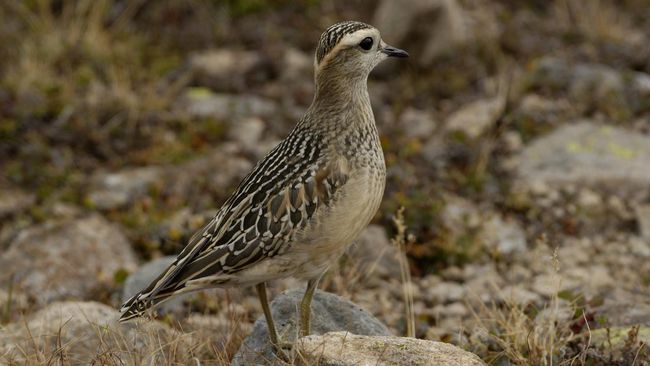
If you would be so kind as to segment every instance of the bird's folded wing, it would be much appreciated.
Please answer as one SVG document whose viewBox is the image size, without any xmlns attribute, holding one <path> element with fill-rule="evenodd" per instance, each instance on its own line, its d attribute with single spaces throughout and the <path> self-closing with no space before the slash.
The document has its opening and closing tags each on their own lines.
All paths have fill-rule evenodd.
<svg viewBox="0 0 650 366">
<path fill-rule="evenodd" d="M 146 289 L 125 304 L 125 308 L 135 301 L 165 297 L 178 291 L 191 289 L 185 287 L 200 288 L 219 284 L 220 279 L 224 279 L 235 273 L 251 266 L 265 258 L 272 257 L 288 249 L 292 235 L 306 226 L 318 210 L 329 206 L 337 191 L 347 182 L 349 169 L 347 162 L 343 157 L 323 164 L 314 163 L 310 166 L 302 166 L 302 169 L 295 168 L 282 172 L 276 176 L 262 180 L 255 170 L 245 178 L 236 191 L 212 220 L 202 229 L 194 235 L 188 244 L 173 263 Z"/>
</svg>

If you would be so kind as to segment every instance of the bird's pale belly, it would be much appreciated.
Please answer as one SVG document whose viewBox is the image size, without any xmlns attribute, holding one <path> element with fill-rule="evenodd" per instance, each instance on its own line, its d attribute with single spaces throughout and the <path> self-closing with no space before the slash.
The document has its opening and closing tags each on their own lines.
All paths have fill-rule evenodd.
<svg viewBox="0 0 650 366">
<path fill-rule="evenodd" d="M 274 257 L 265 260 L 250 268 L 240 272 L 230 280 L 230 285 L 250 285 L 261 282 L 291 276 L 303 279 L 309 279 L 317 277 L 326 271 L 345 251 L 357 238 L 377 212 L 383 196 L 385 181 L 383 171 L 378 174 L 364 174 L 350 179 L 337 195 L 337 200 L 324 210 L 316 214 L 308 225 L 295 236 L 287 250 Z"/>
<path fill-rule="evenodd" d="M 328 212 L 324 212 L 296 238 L 291 255 L 294 262 L 295 270 L 294 276 L 302 278 L 312 278 L 325 271 L 336 259 L 340 257 L 366 227 L 377 212 L 383 196 L 385 181 L 384 174 L 364 174 L 350 180 L 341 192 L 340 199 L 331 206 Z"/>
</svg>

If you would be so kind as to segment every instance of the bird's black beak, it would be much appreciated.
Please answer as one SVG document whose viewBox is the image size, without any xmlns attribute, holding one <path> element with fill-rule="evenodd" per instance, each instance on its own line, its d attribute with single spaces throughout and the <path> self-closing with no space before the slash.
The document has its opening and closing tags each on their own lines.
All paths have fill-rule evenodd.
<svg viewBox="0 0 650 366">
<path fill-rule="evenodd" d="M 387 45 L 380 51 L 391 57 L 397 57 L 404 58 L 409 57 L 409 55 L 406 51 Z"/>
</svg>

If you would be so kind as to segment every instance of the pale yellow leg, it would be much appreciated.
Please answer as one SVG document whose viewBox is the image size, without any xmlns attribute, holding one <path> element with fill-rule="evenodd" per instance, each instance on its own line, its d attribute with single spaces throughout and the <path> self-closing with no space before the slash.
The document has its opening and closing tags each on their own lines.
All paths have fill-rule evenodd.
<svg viewBox="0 0 650 366">
<path fill-rule="evenodd" d="M 320 280 L 320 277 L 308 281 L 307 287 L 300 306 L 300 337 L 306 336 L 310 334 L 310 327 L 311 305 L 312 298 Z"/>
<path fill-rule="evenodd" d="M 268 301 L 265 281 L 261 283 L 256 285 L 257 290 L 259 299 L 264 313 L 267 324 L 268 331 L 271 342 L 275 347 L 279 345 L 278 339 L 279 339 L 274 323 Z"/>
</svg>

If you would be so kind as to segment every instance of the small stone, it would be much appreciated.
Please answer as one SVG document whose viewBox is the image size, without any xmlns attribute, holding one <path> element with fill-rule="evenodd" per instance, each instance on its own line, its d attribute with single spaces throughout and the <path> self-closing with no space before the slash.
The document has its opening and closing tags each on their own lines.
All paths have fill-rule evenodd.
<svg viewBox="0 0 650 366">
<path fill-rule="evenodd" d="M 440 282 L 432 288 L 428 289 L 424 296 L 429 302 L 436 304 L 445 304 L 462 300 L 466 293 L 465 291 L 465 287 L 457 283 L 453 282 Z"/>
<path fill-rule="evenodd" d="M 633 255 L 640 258 L 646 258 L 650 257 L 650 245 L 647 240 L 650 239 L 650 236 L 644 236 L 645 240 L 635 237 L 629 239 L 630 250 Z"/>
<path fill-rule="evenodd" d="M 0 218 L 16 214 L 30 207 L 35 201 L 35 195 L 16 189 L 0 189 Z"/>
<path fill-rule="evenodd" d="M 251 150 L 255 149 L 258 145 L 265 127 L 265 123 L 262 119 L 255 117 L 250 117 L 232 123 L 232 125 L 228 133 L 230 138 L 239 142 L 245 148 Z"/>
<path fill-rule="evenodd" d="M 441 218 L 447 229 L 458 235 L 462 235 L 470 228 L 476 228 L 481 224 L 481 219 L 478 208 L 470 201 L 460 197 L 450 195 L 445 197 L 445 205 L 441 213 Z"/>
<path fill-rule="evenodd" d="M 409 107 L 402 114 L 400 118 L 400 122 L 406 137 L 423 139 L 432 136 L 437 124 L 432 115 L 428 112 Z"/>
<path fill-rule="evenodd" d="M 578 203 L 581 207 L 586 208 L 590 208 L 592 209 L 602 207 L 603 201 L 597 193 L 590 189 L 583 189 L 579 191 L 578 199 Z"/>
<path fill-rule="evenodd" d="M 532 290 L 536 293 L 550 298 L 566 287 L 560 286 L 565 284 L 561 283 L 560 276 L 546 274 L 535 277 L 531 286 Z"/>
<path fill-rule="evenodd" d="M 437 342 L 404 337 L 384 336 L 362 336 L 347 332 L 331 332 L 323 335 L 314 335 L 301 338 L 297 343 L 297 359 L 307 365 L 313 364 L 346 366 L 361 365 L 398 365 L 464 366 L 485 365 L 478 356 L 447 343 Z"/>
<path fill-rule="evenodd" d="M 282 79 L 295 81 L 309 76 L 313 73 L 314 63 L 313 58 L 309 55 L 301 51 L 294 48 L 289 48 L 284 52 L 282 71 Z"/>
<path fill-rule="evenodd" d="M 450 317 L 457 318 L 461 318 L 466 316 L 470 313 L 463 303 L 459 302 L 455 302 L 448 305 L 436 305 L 433 309 L 433 313 L 436 318 L 446 318 Z"/>
<path fill-rule="evenodd" d="M 445 124 L 445 128 L 449 131 L 458 131 L 462 132 L 468 137 L 474 139 L 478 137 L 491 125 L 498 119 L 505 105 L 503 98 L 495 98 L 493 99 L 486 99 L 478 100 L 463 106 L 449 116 Z"/>
<path fill-rule="evenodd" d="M 504 148 L 510 152 L 514 152 L 519 151 L 523 147 L 523 143 L 521 135 L 517 132 L 513 131 L 506 131 L 503 135 Z"/>
<path fill-rule="evenodd" d="M 208 86 L 216 90 L 242 89 L 245 87 L 247 75 L 255 71 L 255 69 L 261 62 L 260 57 L 258 52 L 246 51 L 239 51 L 224 49 L 218 50 L 209 50 L 192 55 L 189 60 L 189 64 L 197 84 L 204 86 Z"/>
<path fill-rule="evenodd" d="M 509 285 L 500 290 L 500 300 L 505 303 L 509 304 L 513 304 L 524 307 L 530 304 L 536 305 L 541 304 L 542 300 L 540 296 L 536 293 L 527 290 L 519 285 Z"/>
<path fill-rule="evenodd" d="M 482 237 L 486 247 L 494 249 L 500 253 L 508 255 L 517 252 L 524 252 L 527 248 L 527 242 L 525 233 L 517 221 L 512 218 L 504 218 L 499 215 L 492 215 L 483 225 Z"/>
<path fill-rule="evenodd" d="M 565 324 L 571 321 L 574 315 L 574 310 L 569 302 L 561 299 L 556 299 L 557 303 L 550 303 L 535 316 L 535 323 L 542 327 L 546 327 L 557 324 Z"/>
</svg>

